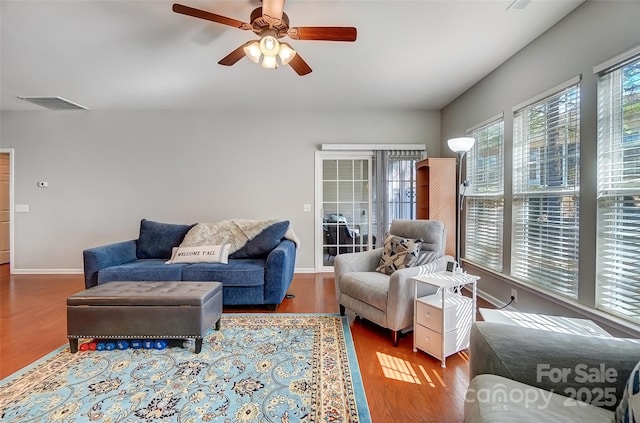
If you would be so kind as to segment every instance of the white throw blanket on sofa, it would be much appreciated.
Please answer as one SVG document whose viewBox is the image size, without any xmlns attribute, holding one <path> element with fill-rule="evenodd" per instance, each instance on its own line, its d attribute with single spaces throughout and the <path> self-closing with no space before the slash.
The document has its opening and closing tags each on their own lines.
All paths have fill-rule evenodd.
<svg viewBox="0 0 640 423">
<path fill-rule="evenodd" d="M 214 223 L 198 223 L 188 231 L 179 247 L 190 247 L 208 245 L 230 244 L 229 255 L 239 250 L 250 240 L 259 234 L 265 229 L 274 224 L 283 220 L 262 220 L 232 219 Z M 298 248 L 301 242 L 293 230 L 290 223 L 283 238 L 293 241 Z"/>
</svg>

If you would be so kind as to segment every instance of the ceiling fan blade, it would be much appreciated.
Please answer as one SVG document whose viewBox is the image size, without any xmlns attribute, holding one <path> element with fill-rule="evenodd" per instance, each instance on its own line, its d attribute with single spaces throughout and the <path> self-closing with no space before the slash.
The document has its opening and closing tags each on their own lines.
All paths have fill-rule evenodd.
<svg viewBox="0 0 640 423">
<path fill-rule="evenodd" d="M 299 53 L 296 53 L 292 60 L 288 63 L 298 75 L 303 76 L 313 71 L 308 64 L 303 60 Z"/>
<path fill-rule="evenodd" d="M 356 40 L 357 34 L 357 29 L 354 27 L 294 27 L 289 29 L 288 34 L 290 38 L 298 40 L 312 40 L 335 41 L 343 41 L 352 42 Z"/>
<path fill-rule="evenodd" d="M 226 25 L 245 30 L 251 29 L 251 25 L 247 23 L 231 18 L 219 15 L 206 11 L 179 4 L 173 4 L 172 10 L 177 13 L 202 19 Z"/>
<path fill-rule="evenodd" d="M 276 21 L 275 23 L 279 22 L 282 18 L 284 5 L 284 0 L 262 0 L 262 13 L 263 17 L 270 18 Z"/>
<path fill-rule="evenodd" d="M 245 56 L 244 50 L 243 50 L 245 46 L 251 43 L 249 42 L 243 44 L 239 47 L 226 56 L 218 62 L 220 65 L 231 66 L 236 63 Z"/>
</svg>

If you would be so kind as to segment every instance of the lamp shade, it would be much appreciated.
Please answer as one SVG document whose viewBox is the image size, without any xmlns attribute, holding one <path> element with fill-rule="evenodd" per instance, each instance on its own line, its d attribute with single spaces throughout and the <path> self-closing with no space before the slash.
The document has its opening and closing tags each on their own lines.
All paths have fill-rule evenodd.
<svg viewBox="0 0 640 423">
<path fill-rule="evenodd" d="M 255 63 L 259 63 L 262 54 L 259 47 L 259 42 L 257 41 L 253 41 L 246 45 L 243 49 L 243 50 L 245 54 L 249 59 Z"/>
<path fill-rule="evenodd" d="M 282 43 L 281 42 L 280 47 L 278 54 L 283 65 L 287 65 L 294 57 L 296 55 L 296 51 L 288 44 L 286 43 Z"/>
<path fill-rule="evenodd" d="M 280 44 L 276 38 L 270 35 L 266 35 L 260 40 L 259 47 L 262 53 L 266 56 L 276 56 L 279 50 Z"/>
<path fill-rule="evenodd" d="M 451 150 L 456 153 L 466 153 L 472 148 L 475 143 L 475 139 L 471 137 L 460 137 L 458 138 L 453 138 L 448 140 L 448 145 Z"/>
</svg>

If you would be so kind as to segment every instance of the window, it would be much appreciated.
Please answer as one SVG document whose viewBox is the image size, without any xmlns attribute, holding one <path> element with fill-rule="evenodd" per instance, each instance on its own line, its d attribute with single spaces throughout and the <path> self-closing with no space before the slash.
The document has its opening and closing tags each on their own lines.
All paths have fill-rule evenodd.
<svg viewBox="0 0 640 423">
<path fill-rule="evenodd" d="M 566 296 L 577 298 L 578 278 L 579 222 L 579 156 L 580 152 L 579 117 L 580 98 L 579 79 L 576 78 L 514 109 L 513 206 L 512 256 L 511 274 L 516 278 Z"/>
<path fill-rule="evenodd" d="M 466 168 L 467 179 L 470 183 L 467 189 L 468 193 L 464 192 L 466 199 L 465 259 L 497 271 L 502 272 L 503 238 L 504 184 L 503 162 L 504 136 L 504 127 L 503 116 L 468 131 L 470 137 L 476 138 L 476 142 L 472 150 L 467 153 Z"/>
<path fill-rule="evenodd" d="M 640 263 L 637 258 L 640 251 L 640 56 L 636 56 L 601 73 L 598 82 L 598 208 L 596 302 L 598 308 L 636 322 L 640 322 Z"/>
</svg>

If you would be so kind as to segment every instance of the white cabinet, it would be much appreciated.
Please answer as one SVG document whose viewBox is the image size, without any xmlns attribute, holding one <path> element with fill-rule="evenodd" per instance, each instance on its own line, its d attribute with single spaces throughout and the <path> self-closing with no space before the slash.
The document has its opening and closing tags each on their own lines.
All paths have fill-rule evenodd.
<svg viewBox="0 0 640 423">
<path fill-rule="evenodd" d="M 415 284 L 414 323 L 414 351 L 421 350 L 441 360 L 441 364 L 444 369 L 446 357 L 468 347 L 471 326 L 475 319 L 476 297 L 476 283 L 479 277 L 462 273 L 439 272 L 413 278 Z M 436 294 L 418 297 L 419 284 L 427 284 L 435 287 L 439 290 Z M 460 294 L 461 288 L 470 284 L 471 297 Z"/>
</svg>

